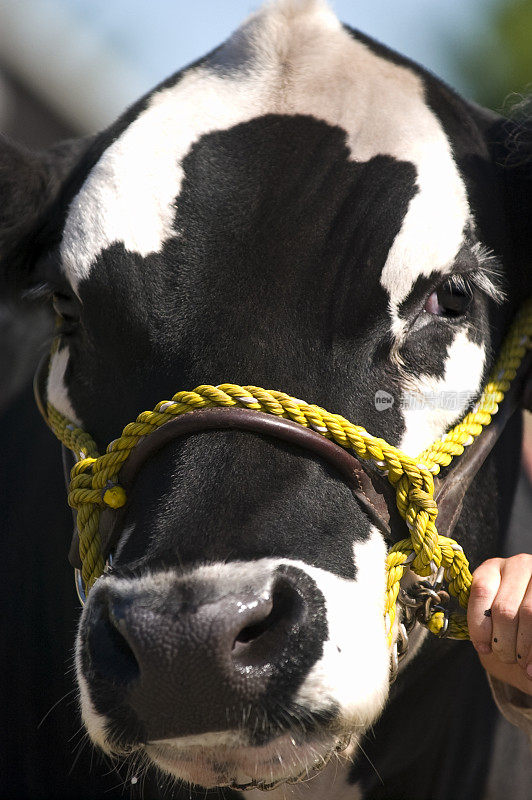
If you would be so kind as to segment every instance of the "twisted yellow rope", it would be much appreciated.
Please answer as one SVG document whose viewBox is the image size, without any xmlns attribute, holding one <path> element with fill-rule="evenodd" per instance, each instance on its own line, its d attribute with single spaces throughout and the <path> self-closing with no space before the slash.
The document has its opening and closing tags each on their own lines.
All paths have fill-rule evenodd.
<svg viewBox="0 0 532 800">
<path fill-rule="evenodd" d="M 232 384 L 198 386 L 195 390 L 178 392 L 171 400 L 158 403 L 154 410 L 141 413 L 134 422 L 127 425 L 119 438 L 110 443 L 105 454 L 100 456 L 91 437 L 48 403 L 48 420 L 57 437 L 79 457 L 72 470 L 68 502 L 76 510 L 83 580 L 89 589 L 104 570 L 99 534 L 99 514 L 104 504 L 117 509 L 126 502 L 125 491 L 115 483 L 121 467 L 140 438 L 147 435 L 176 416 L 198 409 L 219 406 L 238 406 L 287 418 L 311 428 L 345 448 L 352 450 L 360 458 L 372 461 L 396 489 L 397 507 L 411 534 L 390 548 L 386 561 L 387 583 L 385 607 L 387 641 L 391 644 L 400 582 L 407 565 L 423 578 L 429 576 L 442 567 L 451 592 L 466 609 L 472 580 L 468 562 L 459 544 L 452 539 L 439 535 L 435 524 L 438 511 L 434 497 L 433 475 L 464 451 L 490 422 L 510 385 L 527 350 L 531 347 L 532 325 L 532 301 L 528 301 L 519 313 L 505 341 L 493 373 L 474 410 L 449 432 L 414 459 L 341 416 L 298 400 L 282 392 Z M 449 621 L 449 635 L 455 638 L 468 638 L 467 623 L 464 615 L 452 615 Z M 443 613 L 435 612 L 427 625 L 432 632 L 439 633 L 444 623 Z"/>
</svg>

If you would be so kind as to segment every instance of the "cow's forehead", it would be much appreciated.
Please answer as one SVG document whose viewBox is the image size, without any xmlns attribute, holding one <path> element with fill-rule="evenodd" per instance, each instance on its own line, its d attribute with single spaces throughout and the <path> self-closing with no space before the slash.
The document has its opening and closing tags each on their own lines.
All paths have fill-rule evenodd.
<svg viewBox="0 0 532 800">
<path fill-rule="evenodd" d="M 183 159 L 202 135 L 231 128 L 267 114 L 306 115 L 344 129 L 350 159 L 362 163 L 382 154 L 415 165 L 418 188 L 392 246 L 380 279 L 390 296 L 392 309 L 405 297 L 418 275 L 449 269 L 461 245 L 469 214 L 465 187 L 452 156 L 451 147 L 441 123 L 426 101 L 423 80 L 411 67 L 379 54 L 346 30 L 322 2 L 288 2 L 284 0 L 257 13 L 209 57 L 183 73 L 174 84 L 155 92 L 139 115 L 103 153 L 73 201 L 67 216 L 61 250 L 64 267 L 74 287 L 90 276 L 91 267 L 108 245 L 121 242 L 126 250 L 145 256 L 159 252 L 166 241 L 186 225 L 186 220 L 179 219 L 179 193 L 184 176 Z"/>
</svg>

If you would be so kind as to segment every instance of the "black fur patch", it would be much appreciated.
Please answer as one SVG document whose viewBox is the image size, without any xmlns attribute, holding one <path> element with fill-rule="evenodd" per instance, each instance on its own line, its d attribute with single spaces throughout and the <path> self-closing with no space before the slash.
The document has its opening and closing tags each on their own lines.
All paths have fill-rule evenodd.
<svg viewBox="0 0 532 800">
<path fill-rule="evenodd" d="M 414 166 L 383 155 L 364 163 L 350 162 L 343 131 L 309 117 L 270 115 L 200 138 L 184 161 L 185 180 L 176 203 L 176 236 L 157 254 L 144 259 L 115 244 L 103 252 L 79 289 L 83 302 L 82 326 L 68 340 L 71 356 L 66 378 L 75 409 L 102 448 L 131 418 L 182 388 L 228 380 L 278 388 L 342 414 L 395 442 L 402 433 L 402 417 L 376 413 L 373 397 L 379 388 L 396 389 L 400 378 L 389 362 L 390 330 L 387 296 L 378 279 L 415 189 Z M 236 434 L 207 434 L 170 445 L 147 465 L 140 479 L 144 509 L 151 509 L 149 560 L 174 552 L 175 559 L 248 558 L 279 555 L 306 560 L 345 576 L 352 575 L 352 539 L 365 536 L 370 525 L 341 481 L 306 455 L 286 457 L 287 447 Z M 139 545 L 128 544 L 123 556 L 139 558 L 147 535 L 144 511 L 137 509 Z M 199 526 L 203 533 L 201 543 L 195 534 Z"/>
</svg>

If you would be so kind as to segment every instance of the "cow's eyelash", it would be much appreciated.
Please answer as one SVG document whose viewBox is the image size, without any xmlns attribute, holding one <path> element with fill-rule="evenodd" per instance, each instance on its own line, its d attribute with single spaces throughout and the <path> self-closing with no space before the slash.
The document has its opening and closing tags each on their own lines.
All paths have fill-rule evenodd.
<svg viewBox="0 0 532 800">
<path fill-rule="evenodd" d="M 468 279 L 471 286 L 476 288 L 485 295 L 496 303 L 501 304 L 506 298 L 503 273 L 500 263 L 496 256 L 484 245 L 477 243 L 472 249 L 477 262 L 477 266 L 467 273 L 460 273 L 454 277 L 460 278 L 461 277 Z"/>
<path fill-rule="evenodd" d="M 434 286 L 434 291 L 443 285 L 449 285 L 451 289 L 459 293 L 468 294 L 473 295 L 475 290 L 477 290 L 497 304 L 501 304 L 505 298 L 505 293 L 501 273 L 496 267 L 496 261 L 494 258 L 494 266 L 488 269 L 484 264 L 469 270 L 450 274 L 441 279 L 438 284 Z"/>
<path fill-rule="evenodd" d="M 45 281 L 36 284 L 23 292 L 22 297 L 25 301 L 32 302 L 52 301 L 56 298 L 63 298 L 67 300 L 75 299 L 70 291 L 64 286 L 57 285 L 51 282 Z"/>
<path fill-rule="evenodd" d="M 22 299 L 29 302 L 39 302 L 49 300 L 51 300 L 57 289 L 50 283 L 46 281 L 38 283 L 24 291 L 22 294 Z"/>
<path fill-rule="evenodd" d="M 73 333 L 76 328 L 79 321 L 75 312 L 71 312 L 69 306 L 70 302 L 69 298 L 61 288 L 48 281 L 43 281 L 34 285 L 24 292 L 23 298 L 26 302 L 40 304 L 46 303 L 50 305 L 55 317 L 55 325 L 53 335 L 57 337 L 67 336 Z M 57 304 L 62 302 L 67 304 L 67 309 L 62 311 L 58 309 Z"/>
</svg>

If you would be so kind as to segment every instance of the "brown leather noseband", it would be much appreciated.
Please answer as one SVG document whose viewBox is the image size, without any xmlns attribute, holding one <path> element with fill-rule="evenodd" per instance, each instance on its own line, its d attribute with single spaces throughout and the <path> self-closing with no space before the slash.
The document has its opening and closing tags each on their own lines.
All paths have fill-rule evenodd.
<svg viewBox="0 0 532 800">
<path fill-rule="evenodd" d="M 179 437 L 214 430 L 239 430 L 267 436 L 300 447 L 325 461 L 341 475 L 370 519 L 386 537 L 391 535 L 392 521 L 401 520 L 395 509 L 395 492 L 386 478 L 335 443 L 312 430 L 290 420 L 261 412 L 243 409 L 214 407 L 190 412 L 176 417 L 140 440 L 132 450 L 117 478 L 129 497 L 136 478 L 144 463 L 169 442 Z M 100 513 L 100 535 L 103 556 L 107 557 L 118 542 L 127 506 L 117 510 L 106 508 Z M 81 565 L 80 560 L 77 534 L 75 532 L 69 555 L 72 566 L 79 569 Z"/>
</svg>

